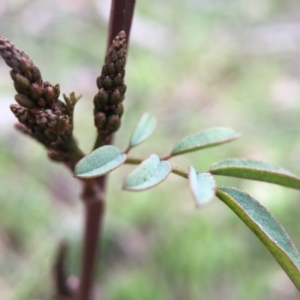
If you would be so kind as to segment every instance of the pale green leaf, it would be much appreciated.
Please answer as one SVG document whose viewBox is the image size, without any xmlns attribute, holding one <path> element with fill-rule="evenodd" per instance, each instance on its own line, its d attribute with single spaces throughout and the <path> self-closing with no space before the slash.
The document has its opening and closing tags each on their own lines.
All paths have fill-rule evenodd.
<svg viewBox="0 0 300 300">
<path fill-rule="evenodd" d="M 137 124 L 130 140 L 130 148 L 131 148 L 141 143 L 151 136 L 151 135 L 154 131 L 156 126 L 156 119 L 148 113 L 144 113 Z"/>
<path fill-rule="evenodd" d="M 127 190 L 138 191 L 145 190 L 157 185 L 166 179 L 172 170 L 172 165 L 167 161 L 160 161 L 159 157 L 155 154 L 152 154 L 149 158 L 144 161 L 133 171 L 126 177 L 123 186 L 123 188 Z"/>
<path fill-rule="evenodd" d="M 300 178 L 295 175 L 289 171 L 263 162 L 253 160 L 239 159 L 227 159 L 216 163 L 212 165 L 210 169 L 210 173 L 216 175 L 222 175 L 255 180 L 267 182 L 276 184 L 297 189 L 300 189 Z"/>
<path fill-rule="evenodd" d="M 75 173 L 76 177 L 83 178 L 92 178 L 101 176 L 106 174 L 117 168 L 122 165 L 126 161 L 127 155 L 120 152 L 116 147 L 109 145 L 98 148 L 80 160 L 77 164 L 75 168 Z"/>
<path fill-rule="evenodd" d="M 226 187 L 224 187 L 217 190 L 217 196 L 235 212 L 238 216 L 254 233 L 262 242 L 271 253 L 287 274 L 293 282 L 300 292 L 300 255 L 299 253 L 291 241 L 289 235 L 271 213 L 254 199 L 247 194 L 237 189 Z"/>
<path fill-rule="evenodd" d="M 194 151 L 205 148 L 216 146 L 237 139 L 240 135 L 230 128 L 221 127 L 215 128 L 204 131 L 191 135 L 187 136 L 177 143 L 171 152 L 172 156 Z"/>
<path fill-rule="evenodd" d="M 215 195 L 216 185 L 216 183 L 213 177 L 210 173 L 199 173 L 197 174 L 194 168 L 190 166 L 189 170 L 188 177 L 190 183 L 190 187 L 196 201 L 196 206 L 201 207 L 207 204 L 212 201 Z"/>
</svg>

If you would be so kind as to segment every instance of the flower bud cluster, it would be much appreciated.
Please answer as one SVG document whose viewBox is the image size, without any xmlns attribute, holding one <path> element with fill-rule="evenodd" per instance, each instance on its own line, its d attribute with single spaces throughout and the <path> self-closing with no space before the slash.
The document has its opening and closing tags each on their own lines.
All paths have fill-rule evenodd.
<svg viewBox="0 0 300 300">
<path fill-rule="evenodd" d="M 49 109 L 40 109 L 36 111 L 33 111 L 16 104 L 11 104 L 10 108 L 21 124 L 25 125 L 30 131 L 32 136 L 46 146 L 50 147 L 58 143 L 59 143 L 60 139 L 71 133 L 71 128 L 69 120 L 69 116 L 63 115 L 61 111 L 57 108 L 53 110 Z"/>
<path fill-rule="evenodd" d="M 26 53 L 20 50 L 6 38 L 0 35 L 0 55 L 4 60 L 8 66 L 12 68 L 10 73 L 12 80 L 13 78 L 15 88 L 18 93 L 15 97 L 16 102 L 20 105 L 28 109 L 39 108 L 51 108 L 55 105 L 60 93 L 59 85 L 52 86 L 49 82 L 43 82 L 39 68 L 36 66 Z"/>
<path fill-rule="evenodd" d="M 20 50 L 5 37 L 0 36 L 0 55 L 5 61 L 8 66 L 12 68 L 10 73 L 14 83 L 15 89 L 19 93 L 15 95 L 15 99 L 18 104 L 11 105 L 11 110 L 18 119 L 20 123 L 24 125 L 29 131 L 32 136 L 49 148 L 59 144 L 59 141 L 68 135 L 72 134 L 72 125 L 70 121 L 70 117 L 67 112 L 66 104 L 58 99 L 60 92 L 59 85 L 52 86 L 48 81 L 43 82 L 40 71 L 26 53 Z"/>
<path fill-rule="evenodd" d="M 124 82 L 126 58 L 126 36 L 124 31 L 121 31 L 114 39 L 108 51 L 108 53 L 105 59 L 105 64 L 103 65 L 101 74 L 97 79 L 98 92 L 94 98 L 94 121 L 99 133 L 107 136 L 116 131 L 117 131 L 121 123 L 121 117 L 123 113 L 123 106 L 122 102 L 125 96 L 126 86 Z"/>
</svg>

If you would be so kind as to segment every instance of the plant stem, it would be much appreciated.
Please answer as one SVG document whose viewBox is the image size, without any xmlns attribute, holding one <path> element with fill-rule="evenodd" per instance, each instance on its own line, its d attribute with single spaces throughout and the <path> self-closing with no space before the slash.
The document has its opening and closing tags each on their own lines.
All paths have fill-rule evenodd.
<svg viewBox="0 0 300 300">
<path fill-rule="evenodd" d="M 95 262 L 97 254 L 97 248 L 99 245 L 98 241 L 102 231 L 102 227 L 105 205 L 104 196 L 105 176 L 96 179 L 92 179 L 85 181 L 84 191 L 82 197 L 84 203 L 85 213 L 85 224 L 83 256 L 82 267 L 81 279 L 79 292 L 78 296 L 78 300 L 87 300 L 91 299 L 92 295 L 92 290 L 93 280 L 95 268 Z"/>
<path fill-rule="evenodd" d="M 129 39 L 131 26 L 133 15 L 135 3 L 135 0 L 113 0 L 112 2 L 110 14 L 109 31 L 108 41 L 107 46 L 107 51 L 113 40 L 117 35 L 120 31 L 124 30 L 126 34 L 126 42 L 128 48 L 129 43 Z"/>
<path fill-rule="evenodd" d="M 106 175 L 99 178 L 86 180 L 84 186 L 84 190 L 82 196 L 85 208 L 85 225 L 84 238 L 82 268 L 80 286 L 78 294 L 78 300 L 90 300 L 92 297 L 92 290 L 96 256 L 97 252 L 98 242 L 101 236 L 105 204 L 105 191 Z M 109 31 L 107 49 L 108 49 L 112 41 L 121 30 L 125 31 L 127 38 L 127 46 L 128 43 L 132 20 L 135 2 L 135 0 L 113 0 L 111 8 L 109 27 Z M 96 142 L 95 141 L 94 149 L 106 144 L 112 144 L 113 137 L 111 135 L 107 140 L 98 135 Z"/>
</svg>

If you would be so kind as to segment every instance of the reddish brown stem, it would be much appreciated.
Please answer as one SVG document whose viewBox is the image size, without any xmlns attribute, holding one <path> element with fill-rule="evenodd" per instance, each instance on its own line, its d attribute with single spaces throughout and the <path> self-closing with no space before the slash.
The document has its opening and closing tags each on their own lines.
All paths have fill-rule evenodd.
<svg viewBox="0 0 300 300">
<path fill-rule="evenodd" d="M 105 180 L 105 176 L 97 179 L 92 179 L 85 182 L 84 193 L 83 191 L 82 198 L 84 203 L 85 213 L 85 222 L 84 243 L 82 267 L 81 279 L 78 300 L 87 300 L 92 299 L 92 292 L 93 280 L 95 268 L 95 264 L 97 253 L 97 249 L 100 243 L 98 243 L 99 237 L 101 235 L 102 229 L 103 218 L 105 206 L 104 192 Z"/>
<path fill-rule="evenodd" d="M 127 46 L 129 45 L 129 39 L 132 20 L 134 11 L 135 1 L 136 0 L 113 0 L 112 2 L 110 14 L 109 29 L 109 34 L 108 38 L 107 51 L 113 40 L 121 30 L 124 30 L 126 34 Z"/>
<path fill-rule="evenodd" d="M 78 293 L 78 300 L 88 300 L 92 299 L 92 290 L 95 265 L 99 237 L 101 236 L 105 204 L 105 187 L 106 177 L 104 176 L 99 178 L 85 181 L 84 190 L 82 197 L 85 208 L 85 226 L 84 239 L 83 254 L 82 269 L 80 287 Z M 135 2 L 135 0 L 113 0 L 111 8 L 109 27 L 108 45 L 107 48 L 108 49 L 112 41 L 121 30 L 125 31 L 127 39 L 127 46 L 129 37 Z M 104 144 L 112 144 L 112 135 L 108 140 L 96 142 L 95 148 L 101 146 Z"/>
</svg>

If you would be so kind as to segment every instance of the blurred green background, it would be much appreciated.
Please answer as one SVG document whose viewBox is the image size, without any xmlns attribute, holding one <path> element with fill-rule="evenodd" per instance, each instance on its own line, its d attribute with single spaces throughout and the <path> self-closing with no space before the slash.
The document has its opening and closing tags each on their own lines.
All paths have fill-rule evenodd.
<svg viewBox="0 0 300 300">
<path fill-rule="evenodd" d="M 184 136 L 210 127 L 229 126 L 242 133 L 242 138 L 232 143 L 179 157 L 171 161 L 184 168 L 192 165 L 199 171 L 206 170 L 213 162 L 230 157 L 243 157 L 257 159 L 278 165 L 300 174 L 300 1 L 246 0 L 137 1 L 131 36 L 126 74 L 127 93 L 122 127 L 116 135 L 115 143 L 124 150 L 133 127 L 143 112 L 148 111 L 159 119 L 157 131 L 149 141 L 133 150 L 133 154 L 146 157 L 152 153 L 167 154 L 175 143 Z M 133 166 L 125 166 L 109 176 L 102 259 L 97 270 L 97 290 L 105 300 L 148 300 L 223 299 L 238 300 L 299 299 L 297 291 L 278 264 L 250 231 L 224 204 L 217 200 L 202 210 L 196 210 L 186 180 L 172 174 L 166 182 L 152 190 L 139 193 L 121 192 L 123 177 L 131 170 Z M 79 199 L 80 183 L 61 165 L 49 162 L 42 146 L 15 131 L 13 125 L 15 121 L 9 109 L 15 93 L 7 66 L 0 60 L 0 183 L 0 299 L 22 300 L 51 299 L 52 287 L 51 271 L 57 245 L 63 237 L 70 242 L 69 270 L 71 274 L 79 274 L 83 209 Z M 58 0 L 0 0 L 0 34 L 7 37 L 28 54 L 41 69 L 44 80 L 60 84 L 62 92 L 83 93 L 83 98 L 76 108 L 75 131 L 82 148 L 89 153 L 95 137 L 92 113 L 92 99 L 97 90 L 95 80 L 100 71 L 105 52 L 110 1 Z M 249 193 L 269 209 L 285 227 L 297 247 L 300 249 L 299 192 L 265 183 L 218 177 L 218 183 L 241 188 Z"/>
</svg>

